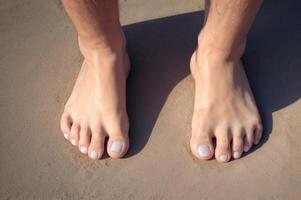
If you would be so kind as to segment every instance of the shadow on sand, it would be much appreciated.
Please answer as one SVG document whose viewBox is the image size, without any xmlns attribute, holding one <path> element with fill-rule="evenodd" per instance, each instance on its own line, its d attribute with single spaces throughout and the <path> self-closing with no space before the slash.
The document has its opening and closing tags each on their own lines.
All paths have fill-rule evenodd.
<svg viewBox="0 0 301 200">
<path fill-rule="evenodd" d="M 203 12 L 193 12 L 129 25 L 124 27 L 128 43 L 128 51 L 131 58 L 132 68 L 128 81 L 127 94 L 128 113 L 130 120 L 130 129 L 131 147 L 127 155 L 129 157 L 139 153 L 147 143 L 158 116 L 171 90 L 190 73 L 189 64 L 190 57 L 196 46 L 196 39 L 203 22 Z M 273 126 L 272 113 L 291 104 L 299 99 L 301 95 L 301 18 L 300 8 L 301 2 L 296 0 L 285 1 L 277 0 L 264 1 L 263 6 L 249 34 L 247 48 L 243 59 L 249 79 L 263 119 L 264 127 L 264 137 L 261 143 L 253 151 L 257 149 L 267 141 L 272 131 Z"/>
</svg>

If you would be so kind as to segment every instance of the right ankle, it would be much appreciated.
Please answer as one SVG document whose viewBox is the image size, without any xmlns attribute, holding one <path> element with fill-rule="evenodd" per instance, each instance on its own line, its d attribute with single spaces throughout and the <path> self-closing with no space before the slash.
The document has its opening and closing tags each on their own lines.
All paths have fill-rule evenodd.
<svg viewBox="0 0 301 200">
<path fill-rule="evenodd" d="M 80 50 L 84 57 L 87 56 L 84 54 L 90 54 L 91 52 L 108 53 L 114 53 L 122 51 L 125 51 L 126 46 L 126 42 L 125 37 L 122 31 L 113 34 L 107 35 L 109 36 L 104 36 L 92 38 L 84 38 L 79 36 L 78 39 Z"/>
</svg>

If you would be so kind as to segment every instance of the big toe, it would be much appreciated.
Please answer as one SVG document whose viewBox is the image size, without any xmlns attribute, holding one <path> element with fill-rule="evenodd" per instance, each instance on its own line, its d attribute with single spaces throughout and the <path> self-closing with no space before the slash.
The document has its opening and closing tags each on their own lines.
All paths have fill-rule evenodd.
<svg viewBox="0 0 301 200">
<path fill-rule="evenodd" d="M 129 141 L 127 137 L 123 136 L 123 134 L 119 134 L 115 135 L 110 135 L 109 138 L 107 148 L 108 148 L 107 151 L 110 157 L 115 158 L 119 158 L 123 157 L 126 153 L 129 147 Z"/>
<path fill-rule="evenodd" d="M 231 157 L 230 140 L 228 137 L 221 136 L 216 138 L 216 143 L 215 156 L 217 160 L 217 161 L 222 162 L 227 162 L 229 161 Z"/>
<path fill-rule="evenodd" d="M 212 138 L 211 138 L 208 136 L 199 136 L 195 137 L 192 137 L 190 143 L 190 147 L 192 152 L 194 156 L 198 158 L 198 159 L 205 160 L 211 159 L 214 153 L 214 149 L 212 143 Z"/>
</svg>

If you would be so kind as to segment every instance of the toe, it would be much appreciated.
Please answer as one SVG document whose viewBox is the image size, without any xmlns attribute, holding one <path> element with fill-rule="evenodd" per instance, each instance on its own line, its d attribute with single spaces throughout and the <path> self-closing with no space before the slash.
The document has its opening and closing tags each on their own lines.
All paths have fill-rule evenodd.
<svg viewBox="0 0 301 200">
<path fill-rule="evenodd" d="M 110 135 L 109 138 L 107 147 L 107 151 L 110 157 L 115 158 L 119 158 L 123 157 L 126 153 L 129 147 L 129 141 L 127 136 L 123 136 L 126 134 L 113 134 L 115 135 Z"/>
<path fill-rule="evenodd" d="M 247 130 L 246 133 L 244 140 L 244 152 L 248 152 L 251 148 L 253 146 L 254 140 L 254 133 L 253 129 L 249 129 L 251 130 Z"/>
<path fill-rule="evenodd" d="M 92 130 L 92 134 L 91 141 L 88 151 L 89 155 L 90 158 L 94 160 L 100 159 L 102 156 L 104 151 L 104 147 L 105 135 L 102 131 L 96 131 Z"/>
<path fill-rule="evenodd" d="M 72 145 L 77 146 L 78 144 L 80 129 L 80 125 L 76 123 L 72 123 L 74 124 L 72 125 L 69 137 L 69 140 Z"/>
<path fill-rule="evenodd" d="M 79 145 L 79 149 L 83 154 L 87 154 L 88 152 L 88 148 L 90 144 L 91 136 L 91 132 L 88 126 L 81 126 L 80 134 Z"/>
<path fill-rule="evenodd" d="M 262 137 L 262 133 L 263 129 L 262 131 L 262 125 L 261 124 L 257 126 L 256 127 L 254 131 L 254 144 L 257 145 L 260 141 Z"/>
<path fill-rule="evenodd" d="M 61 130 L 65 138 L 68 139 L 68 137 L 70 133 L 72 124 L 72 120 L 70 115 L 66 112 L 65 111 L 62 115 L 60 123 Z"/>
<path fill-rule="evenodd" d="M 231 157 L 230 140 L 230 139 L 226 133 L 225 134 L 217 135 L 216 138 L 216 145 L 215 156 L 217 160 L 217 161 L 222 162 L 227 162 L 229 161 Z"/>
<path fill-rule="evenodd" d="M 239 159 L 241 157 L 243 150 L 243 146 L 244 142 L 243 141 L 243 137 L 242 135 L 238 135 L 238 136 L 233 137 L 232 144 L 232 153 L 233 151 L 232 155 L 234 159 Z"/>
<path fill-rule="evenodd" d="M 214 153 L 214 147 L 213 149 L 212 139 L 210 135 L 208 134 L 205 135 L 207 136 L 202 136 L 192 137 L 190 141 L 190 147 L 192 152 L 194 156 L 198 158 L 198 159 L 205 160 L 211 159 Z"/>
</svg>

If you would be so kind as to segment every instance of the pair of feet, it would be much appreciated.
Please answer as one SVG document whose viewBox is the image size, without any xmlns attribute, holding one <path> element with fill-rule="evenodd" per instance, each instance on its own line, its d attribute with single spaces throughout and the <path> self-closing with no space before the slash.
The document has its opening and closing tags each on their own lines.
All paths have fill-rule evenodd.
<svg viewBox="0 0 301 200">
<path fill-rule="evenodd" d="M 261 121 L 244 69 L 240 60 L 244 48 L 233 54 L 233 51 L 222 51 L 206 44 L 200 37 L 199 46 L 192 56 L 190 66 L 192 75 L 195 81 L 195 101 L 192 125 L 192 133 L 190 143 L 191 150 L 194 156 L 203 160 L 207 160 L 215 156 L 216 160 L 222 162 L 228 162 L 231 158 L 238 159 L 254 145 L 259 143 L 262 133 L 262 126 Z M 66 104 L 61 119 L 61 128 L 65 138 L 70 141 L 72 145 L 77 146 L 83 154 L 88 154 L 91 159 L 100 159 L 105 150 L 111 158 L 119 158 L 125 155 L 129 147 L 129 141 L 128 134 L 129 124 L 126 109 L 125 85 L 130 66 L 124 43 L 120 45 L 103 48 L 91 48 L 80 41 L 80 49 L 85 59 L 70 97 Z M 214 148 L 213 138 L 217 140 Z"/>
</svg>

